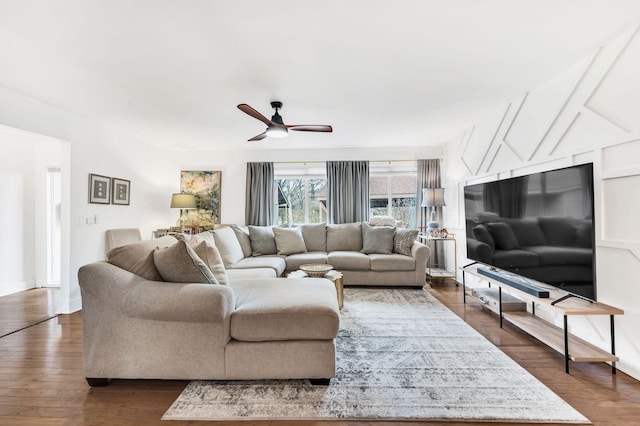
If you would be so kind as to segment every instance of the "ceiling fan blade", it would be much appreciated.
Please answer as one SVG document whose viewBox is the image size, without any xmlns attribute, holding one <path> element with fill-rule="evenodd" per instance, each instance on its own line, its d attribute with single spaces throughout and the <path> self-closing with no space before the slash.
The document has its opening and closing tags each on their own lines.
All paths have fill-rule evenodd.
<svg viewBox="0 0 640 426">
<path fill-rule="evenodd" d="M 247 141 L 259 141 L 266 138 L 267 136 L 266 132 L 263 132 L 263 133 L 253 137 Z"/>
<path fill-rule="evenodd" d="M 252 117 L 257 119 L 261 121 L 267 125 L 271 125 L 272 123 L 271 121 L 256 110 L 250 106 L 246 104 L 240 104 L 236 107 L 239 109 Z"/>
<path fill-rule="evenodd" d="M 284 125 L 290 130 L 302 131 L 315 132 L 332 132 L 332 126 L 328 125 Z"/>
</svg>

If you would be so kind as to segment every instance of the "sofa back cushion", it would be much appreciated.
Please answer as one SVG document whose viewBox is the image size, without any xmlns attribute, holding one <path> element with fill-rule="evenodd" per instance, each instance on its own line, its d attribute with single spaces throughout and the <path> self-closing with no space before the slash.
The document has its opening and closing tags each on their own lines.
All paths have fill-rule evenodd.
<svg viewBox="0 0 640 426">
<path fill-rule="evenodd" d="M 145 240 L 140 242 L 114 248 L 107 253 L 107 261 L 112 264 L 148 280 L 157 281 L 163 281 L 162 277 L 155 266 L 153 259 L 153 252 L 157 247 L 164 248 L 176 244 L 177 240 L 174 236 L 165 236 L 157 239 Z"/>
<path fill-rule="evenodd" d="M 363 247 L 360 251 L 366 254 L 391 254 L 394 246 L 394 241 L 395 227 L 389 226 L 372 226 L 366 223 L 361 223 L 362 231 Z"/>
<path fill-rule="evenodd" d="M 327 225 L 327 252 L 338 251 L 360 251 L 362 248 L 362 236 L 361 225 L 360 221 L 355 223 L 337 224 L 331 224 Z"/>
<path fill-rule="evenodd" d="M 304 239 L 305 245 L 308 251 L 320 251 L 324 252 L 327 251 L 327 227 L 326 223 L 319 223 L 317 224 L 305 224 L 301 225 L 301 229 L 302 235 Z"/>
<path fill-rule="evenodd" d="M 537 218 L 530 219 L 524 218 L 522 219 L 505 219 L 505 222 L 511 227 L 520 246 L 520 247 L 535 246 L 541 246 L 548 245 L 545 236 L 540 227 Z"/>
<path fill-rule="evenodd" d="M 239 242 L 243 252 L 244 257 L 250 257 L 252 253 L 249 231 L 248 226 L 244 225 L 231 225 L 231 229 L 232 228 Z"/>
<path fill-rule="evenodd" d="M 248 225 L 252 252 L 252 256 L 269 255 L 277 254 L 277 249 L 273 227 L 269 226 L 260 226 Z"/>
<path fill-rule="evenodd" d="M 225 226 L 212 231 L 209 231 L 214 235 L 215 244 L 219 251 L 225 266 L 227 268 L 236 263 L 244 258 L 244 255 L 239 241 L 231 227 Z"/>
<path fill-rule="evenodd" d="M 301 253 L 306 253 L 307 249 L 303 237 L 301 230 L 299 227 L 284 228 L 274 227 L 273 231 L 275 238 L 278 255 L 287 255 Z"/>
<path fill-rule="evenodd" d="M 576 222 L 570 218 L 562 217 L 541 217 L 538 219 L 541 228 L 550 246 L 574 246 L 577 236 L 577 231 Z"/>
<path fill-rule="evenodd" d="M 218 284 L 217 280 L 210 269 L 185 240 L 180 240 L 175 244 L 166 248 L 158 248 L 154 251 L 153 256 L 154 263 L 164 281 L 179 283 L 201 283 Z M 201 243 L 206 245 L 206 242 Z"/>
</svg>

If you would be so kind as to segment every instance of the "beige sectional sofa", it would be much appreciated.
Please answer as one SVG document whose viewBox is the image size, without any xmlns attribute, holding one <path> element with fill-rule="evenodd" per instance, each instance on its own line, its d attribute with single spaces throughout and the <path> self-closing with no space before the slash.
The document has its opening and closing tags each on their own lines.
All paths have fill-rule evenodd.
<svg viewBox="0 0 640 426">
<path fill-rule="evenodd" d="M 189 242 L 169 236 L 116 248 L 108 253 L 108 262 L 97 262 L 81 267 L 78 274 L 82 300 L 85 375 L 90 386 L 105 386 L 110 379 L 212 379 L 224 380 L 247 379 L 312 379 L 312 383 L 327 383 L 335 374 L 335 338 L 339 329 L 339 313 L 335 288 L 330 281 L 322 278 L 302 278 L 296 279 L 274 278 L 273 268 L 253 268 L 226 272 L 212 240 L 204 244 L 195 237 Z M 162 278 L 177 273 L 185 277 L 184 282 L 168 282 Z M 207 251 L 195 256 L 204 247 Z M 211 233 L 200 238 L 206 240 Z M 166 262 L 167 254 L 173 258 Z"/>
<path fill-rule="evenodd" d="M 305 263 L 330 263 L 344 275 L 344 284 L 352 285 L 423 286 L 429 248 L 415 240 L 415 232 L 391 227 L 373 227 L 364 223 L 340 225 L 310 224 L 291 228 L 227 226 L 195 236 L 169 236 L 114 248 L 108 252 L 108 260 L 83 266 L 78 275 L 82 298 L 85 377 L 91 386 L 105 386 L 110 379 L 192 379 L 215 380 L 256 379 L 311 379 L 313 383 L 326 383 L 336 374 L 335 339 L 339 329 L 339 313 L 335 286 L 325 278 L 282 278 L 283 275 Z"/>
<path fill-rule="evenodd" d="M 343 273 L 345 285 L 382 286 L 405 286 L 422 287 L 425 283 L 426 264 L 430 253 L 428 246 L 416 241 L 417 231 L 387 226 L 372 226 L 366 223 L 357 222 L 345 224 L 304 224 L 289 228 L 228 225 L 212 231 L 218 248 L 228 271 L 259 269 L 271 269 L 274 276 L 281 276 L 297 269 L 303 264 L 312 263 L 330 264 L 337 270 Z"/>
</svg>

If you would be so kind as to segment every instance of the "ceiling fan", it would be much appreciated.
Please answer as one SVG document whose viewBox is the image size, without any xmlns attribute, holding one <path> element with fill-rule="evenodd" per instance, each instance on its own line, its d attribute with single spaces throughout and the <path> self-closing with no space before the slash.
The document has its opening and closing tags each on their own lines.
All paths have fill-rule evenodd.
<svg viewBox="0 0 640 426">
<path fill-rule="evenodd" d="M 267 127 L 266 131 L 248 140 L 249 141 L 258 141 L 268 137 L 286 137 L 289 130 L 313 132 L 332 132 L 332 127 L 329 125 L 285 125 L 282 118 L 277 111 L 282 107 L 282 102 L 276 101 L 272 101 L 271 106 L 275 109 L 275 113 L 270 120 L 268 119 L 252 107 L 246 104 L 239 104 L 237 108 L 250 116 L 259 120 L 268 126 Z"/>
</svg>

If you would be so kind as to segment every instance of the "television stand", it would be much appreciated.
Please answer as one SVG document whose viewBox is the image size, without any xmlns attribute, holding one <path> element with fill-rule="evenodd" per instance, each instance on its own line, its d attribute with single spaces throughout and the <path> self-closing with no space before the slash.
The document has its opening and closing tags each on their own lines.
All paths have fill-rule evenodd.
<svg viewBox="0 0 640 426">
<path fill-rule="evenodd" d="M 572 297 L 575 297 L 586 301 L 590 303 L 594 303 L 595 302 L 591 300 L 581 296 L 574 294 L 569 293 L 551 302 L 551 305 L 556 305 L 556 304 Z"/>
<path fill-rule="evenodd" d="M 615 354 L 615 339 L 614 316 L 624 314 L 623 310 L 597 302 L 587 301 L 577 297 L 566 297 L 565 292 L 554 289 L 549 290 L 549 298 L 540 298 L 511 286 L 507 283 L 492 278 L 478 272 L 478 268 L 475 264 L 462 268 L 463 286 L 463 299 L 466 304 L 467 289 L 465 276 L 469 274 L 487 282 L 490 288 L 493 284 L 499 288 L 499 307 L 498 312 L 501 329 L 504 319 L 563 355 L 565 362 L 565 372 L 569 374 L 569 361 L 578 362 L 611 362 L 612 374 L 616 374 L 616 363 L 620 359 Z M 590 316 L 592 315 L 609 315 L 611 348 L 609 352 L 582 339 L 568 332 L 568 316 Z M 531 311 L 505 311 L 502 307 L 502 287 L 508 288 L 516 293 L 518 298 L 531 302 Z M 563 328 L 559 327 L 539 317 L 536 313 L 536 309 L 563 316 Z M 556 304 L 561 301 L 565 301 L 560 305 Z M 469 296 L 474 297 L 470 291 Z"/>
</svg>

